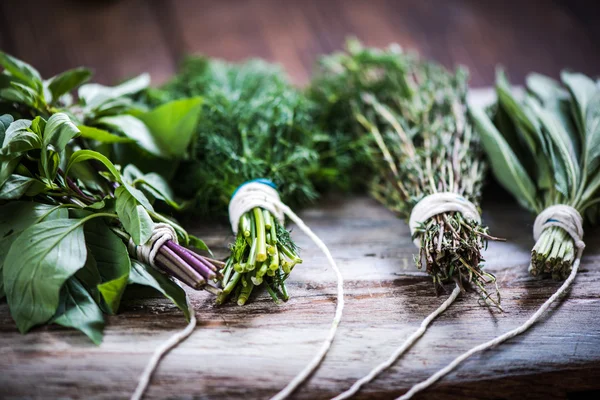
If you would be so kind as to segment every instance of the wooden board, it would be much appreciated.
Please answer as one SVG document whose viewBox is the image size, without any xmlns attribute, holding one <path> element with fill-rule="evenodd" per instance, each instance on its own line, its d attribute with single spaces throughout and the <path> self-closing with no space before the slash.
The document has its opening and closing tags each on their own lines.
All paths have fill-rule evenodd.
<svg viewBox="0 0 600 400">
<path fill-rule="evenodd" d="M 296 268 L 289 281 L 291 301 L 278 306 L 263 292 L 242 308 L 234 305 L 214 306 L 212 297 L 204 292 L 190 292 L 199 322 L 193 335 L 164 359 L 151 384 L 147 398 L 265 398 L 284 386 L 316 352 L 327 332 L 335 307 L 335 278 L 323 256 L 307 238 L 298 232 L 293 232 L 306 262 Z M 312 379 L 295 394 L 296 399 L 327 398 L 345 389 L 391 353 L 446 296 L 436 297 L 430 279 L 415 268 L 411 259 L 414 251 L 406 224 L 368 197 L 344 199 L 330 198 L 300 214 L 308 224 L 328 244 L 346 279 L 346 308 L 340 330 L 329 355 Z M 134 389 L 137 379 L 153 350 L 184 324 L 182 313 L 163 299 L 128 301 L 118 316 L 109 318 L 105 341 L 97 348 L 79 333 L 57 327 L 40 328 L 24 336 L 17 333 L 5 303 L 0 304 L 0 396 L 8 398 L 55 398 L 60 397 L 106 399 L 126 398 Z M 474 357 L 432 389 L 417 398 L 457 399 L 462 398 L 565 398 L 574 391 L 600 390 L 600 355 L 600 321 L 597 317 L 600 304 L 600 238 L 593 230 L 585 237 L 588 247 L 576 283 L 566 299 L 553 306 L 547 316 L 528 333 L 486 353 Z M 446 364 L 461 352 L 521 324 L 559 286 L 558 282 L 530 278 L 527 272 L 533 218 L 502 196 L 499 201 L 485 203 L 484 218 L 494 234 L 508 239 L 507 243 L 491 243 L 485 254 L 489 271 L 497 275 L 503 296 L 504 313 L 479 305 L 477 293 L 466 293 L 434 323 L 429 332 L 395 366 L 362 391 L 358 398 L 392 398 Z M 190 230 L 204 238 L 219 255 L 225 255 L 229 227 L 195 222 Z"/>
</svg>

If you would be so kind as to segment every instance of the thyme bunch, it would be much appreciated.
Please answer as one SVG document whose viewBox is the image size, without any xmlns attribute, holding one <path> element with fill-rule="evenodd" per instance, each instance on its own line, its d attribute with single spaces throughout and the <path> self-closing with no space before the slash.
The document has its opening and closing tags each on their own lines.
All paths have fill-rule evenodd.
<svg viewBox="0 0 600 400">
<path fill-rule="evenodd" d="M 367 173 L 358 177 L 366 182 L 372 196 L 402 218 L 408 219 L 415 205 L 427 195 L 440 192 L 453 192 L 478 205 L 485 171 L 481 148 L 466 113 L 467 73 L 463 68 L 451 73 L 435 63 L 423 61 L 395 46 L 383 50 L 364 48 L 356 41 L 350 41 L 346 52 L 322 58 L 317 78 L 311 87 L 312 96 L 320 105 L 322 112 L 320 119 L 326 130 L 336 132 L 347 143 L 361 143 L 353 168 L 364 166 Z M 432 277 L 436 287 L 449 280 L 473 283 L 481 289 L 483 298 L 499 304 L 499 295 L 496 288 L 496 299 L 490 297 L 484 285 L 495 282 L 494 276 L 482 270 L 481 251 L 493 237 L 488 234 L 488 228 L 479 223 L 465 219 L 460 213 L 448 212 L 433 217 L 421 224 L 414 234 L 420 241 L 420 248 L 415 260 L 419 268 L 424 268 Z"/>
</svg>

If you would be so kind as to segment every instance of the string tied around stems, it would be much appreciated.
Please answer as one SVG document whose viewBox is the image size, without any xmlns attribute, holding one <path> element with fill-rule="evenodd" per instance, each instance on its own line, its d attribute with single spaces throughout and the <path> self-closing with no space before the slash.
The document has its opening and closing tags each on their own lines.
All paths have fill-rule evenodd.
<svg viewBox="0 0 600 400">
<path fill-rule="evenodd" d="M 169 339 L 156 349 L 139 379 L 137 387 L 131 397 L 131 400 L 137 400 L 141 399 L 149 384 L 151 377 L 162 358 L 173 348 L 190 336 L 195 328 L 197 321 L 195 315 L 195 311 L 186 292 L 186 300 L 190 316 L 190 320 L 184 329 L 172 335 Z M 127 246 L 131 256 L 144 263 L 151 266 L 156 269 L 160 270 L 155 263 L 156 257 L 161 247 L 169 240 L 178 243 L 177 235 L 173 227 L 165 223 L 156 223 L 153 228 L 153 231 L 148 241 L 141 245 L 136 245 L 131 238 Z"/>
<path fill-rule="evenodd" d="M 413 238 L 413 243 L 420 248 L 420 240 L 415 234 L 418 227 L 434 216 L 440 214 L 448 212 L 460 212 L 468 220 L 474 220 L 481 223 L 481 218 L 475 205 L 471 202 L 456 193 L 448 192 L 441 192 L 431 194 L 422 198 L 412 210 L 409 220 L 409 227 Z M 375 379 L 379 374 L 391 366 L 409 349 L 415 344 L 418 339 L 424 335 L 429 326 L 435 318 L 445 311 L 457 298 L 461 290 L 458 283 L 448 298 L 435 310 L 424 319 L 418 329 L 404 341 L 386 361 L 378 365 L 374 368 L 366 375 L 357 381 L 346 391 L 336 396 L 333 400 L 340 400 L 349 398 L 358 393 L 361 387 Z"/>
<path fill-rule="evenodd" d="M 565 293 L 575 279 L 578 270 L 585 245 L 583 241 L 583 219 L 578 211 L 571 206 L 559 204 L 551 206 L 542 211 L 536 218 L 533 231 L 534 239 L 538 240 L 544 229 L 554 226 L 564 229 L 574 241 L 577 250 L 577 254 L 573 264 L 571 272 L 568 277 L 554 294 L 540 306 L 536 312 L 524 323 L 518 327 L 489 341 L 476 346 L 460 355 L 445 367 L 441 369 L 427 379 L 413 386 L 403 395 L 396 400 L 407 400 L 417 393 L 426 389 L 459 366 L 465 360 L 476 353 L 481 352 L 500 344 L 524 332 L 536 323 L 547 309 L 561 296 Z"/>
<path fill-rule="evenodd" d="M 323 360 L 331 346 L 341 320 L 344 304 L 343 278 L 340 271 L 327 246 L 287 205 L 282 202 L 277 191 L 274 183 L 267 179 L 256 179 L 243 184 L 234 192 L 229 205 L 229 214 L 232 231 L 237 234 L 240 219 L 244 213 L 256 207 L 260 207 L 271 212 L 283 226 L 285 215 L 297 225 L 299 229 L 309 237 L 325 255 L 337 279 L 337 303 L 334 317 L 327 336 L 318 352 L 302 370 L 289 382 L 287 386 L 273 396 L 270 400 L 282 400 L 288 397 L 303 383 L 310 377 Z"/>
<path fill-rule="evenodd" d="M 409 226 L 414 245 L 420 248 L 420 238 L 414 235 L 419 226 L 436 215 L 448 212 L 459 212 L 468 220 L 473 220 L 480 224 L 481 217 L 475 205 L 464 197 L 456 193 L 450 192 L 437 192 L 423 197 L 415 206 L 411 212 L 409 220 Z"/>
<path fill-rule="evenodd" d="M 155 223 L 152 234 L 146 243 L 138 245 L 130 238 L 127 247 L 131 256 L 144 263 L 160 270 L 155 263 L 156 257 L 160 249 L 166 242 L 170 240 L 176 243 L 178 243 L 177 235 L 174 229 L 171 225 L 164 223 Z"/>
</svg>

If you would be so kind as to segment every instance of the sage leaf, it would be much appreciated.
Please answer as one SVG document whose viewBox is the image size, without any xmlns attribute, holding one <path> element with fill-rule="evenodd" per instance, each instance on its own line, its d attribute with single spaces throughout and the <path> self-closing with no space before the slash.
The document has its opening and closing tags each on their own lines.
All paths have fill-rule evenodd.
<svg viewBox="0 0 600 400">
<path fill-rule="evenodd" d="M 195 133 L 202 105 L 202 99 L 197 97 L 187 99 L 177 100 L 162 105 L 139 117 L 146 125 L 149 129 L 156 142 L 160 143 L 161 150 L 164 150 L 169 156 L 179 158 L 184 156 Z"/>
<path fill-rule="evenodd" d="M 116 116 L 112 116 L 99 118 L 96 122 L 101 125 L 107 126 L 120 132 L 137 143 L 138 146 L 153 155 L 158 157 L 167 158 L 168 155 L 161 147 L 146 125 L 139 119 L 130 115 L 118 115 Z"/>
<path fill-rule="evenodd" d="M 47 81 L 47 85 L 52 97 L 52 102 L 56 102 L 61 97 L 82 84 L 88 80 L 92 74 L 89 69 L 80 67 L 63 72 L 51 78 Z"/>
<path fill-rule="evenodd" d="M 536 199 L 536 188 L 520 162 L 503 137 L 497 130 L 491 121 L 482 109 L 472 105 L 469 105 L 469 112 L 474 124 L 475 129 L 478 131 L 481 138 L 481 142 L 488 155 L 492 170 L 499 182 L 526 208 L 532 210 L 538 210 L 538 205 Z"/>
<path fill-rule="evenodd" d="M 561 79 L 571 94 L 574 100 L 572 110 L 579 131 L 583 135 L 585 131 L 585 127 L 586 115 L 589 102 L 596 93 L 598 89 L 593 80 L 582 74 L 563 71 L 561 74 Z"/>
<path fill-rule="evenodd" d="M 90 295 L 79 281 L 74 278 L 70 278 L 62 288 L 60 302 L 56 316 L 53 322 L 62 326 L 78 329 L 86 335 L 97 345 L 101 343 L 103 338 L 104 320 L 101 310 Z"/>
<path fill-rule="evenodd" d="M 589 101 L 586 113 L 585 126 L 585 139 L 586 137 L 585 148 L 587 153 L 585 158 L 586 166 L 584 166 L 588 176 L 596 172 L 600 163 L 600 90 Z"/>
<path fill-rule="evenodd" d="M 145 244 L 151 236 L 154 224 L 147 211 L 136 199 L 131 193 L 129 189 L 123 186 L 119 186 L 115 191 L 116 203 L 116 212 L 120 219 L 125 229 L 136 245 Z"/>
<path fill-rule="evenodd" d="M 129 284 L 136 284 L 146 286 L 153 288 L 172 301 L 176 306 L 182 310 L 187 320 L 189 320 L 190 315 L 185 292 L 181 287 L 166 275 L 150 267 L 149 268 L 133 258 L 131 261 L 131 271 L 129 279 Z"/>
<path fill-rule="evenodd" d="M 115 315 L 118 310 L 122 296 L 127 285 L 129 275 L 131 267 L 128 251 L 126 246 L 121 239 L 114 234 L 103 221 L 95 219 L 86 224 L 85 231 L 86 242 L 89 250 L 92 254 L 101 278 L 102 283 L 98 285 L 98 289 L 107 306 L 110 313 Z"/>
<path fill-rule="evenodd" d="M 80 131 L 83 138 L 95 140 L 102 143 L 126 143 L 133 142 L 133 140 L 129 138 L 113 134 L 105 130 L 93 127 L 83 125 L 79 125 L 78 127 Z"/>
<path fill-rule="evenodd" d="M 60 290 L 65 281 L 84 265 L 86 260 L 86 251 L 82 220 L 70 219 L 61 219 L 38 223 L 26 229 L 12 244 L 5 260 L 3 271 L 5 290 L 12 317 L 15 321 L 19 330 L 24 333 L 34 326 L 48 321 L 55 313 L 58 306 Z"/>
</svg>

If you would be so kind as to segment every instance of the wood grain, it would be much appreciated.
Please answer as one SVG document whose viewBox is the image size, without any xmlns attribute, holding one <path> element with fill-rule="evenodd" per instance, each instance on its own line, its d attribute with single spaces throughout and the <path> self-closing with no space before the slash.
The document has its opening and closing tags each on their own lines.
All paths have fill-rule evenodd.
<svg viewBox="0 0 600 400">
<path fill-rule="evenodd" d="M 305 262 L 295 269 L 290 281 L 291 301 L 277 306 L 262 292 L 248 306 L 214 306 L 212 297 L 205 293 L 190 292 L 200 324 L 189 340 L 167 356 L 159 368 L 148 393 L 148 398 L 263 398 L 275 393 L 303 367 L 323 341 L 335 308 L 335 279 L 325 260 L 307 238 L 295 232 Z M 414 268 L 412 260 L 413 249 L 407 226 L 371 199 L 359 197 L 347 199 L 329 198 L 318 207 L 306 209 L 301 216 L 329 246 L 346 280 L 347 303 L 342 324 L 332 349 L 319 371 L 294 396 L 299 399 L 327 398 L 343 390 L 385 358 L 417 327 L 421 320 L 444 300 L 445 295 L 436 296 L 429 278 Z M 163 299 L 128 300 L 118 316 L 110 317 L 103 344 L 97 348 L 79 333 L 57 327 L 40 328 L 24 336 L 18 334 L 4 302 L 0 307 L 0 394 L 4 397 L 126 399 L 154 348 L 185 324 L 179 311 Z M 588 247 L 576 283 L 566 299 L 551 308 L 551 312 L 528 333 L 472 359 L 432 389 L 417 397 L 449 399 L 532 398 L 562 399 L 576 391 L 600 390 L 600 351 L 600 322 L 597 317 L 600 304 L 600 237 L 591 231 L 586 238 Z M 526 269 L 531 242 L 532 217 L 512 203 L 493 202 L 485 205 L 484 218 L 494 234 L 508 238 L 507 243 L 492 243 L 485 254 L 489 271 L 497 275 L 503 294 L 504 313 L 479 305 L 477 293 L 465 293 L 436 321 L 428 333 L 396 365 L 363 390 L 357 398 L 392 398 L 435 371 L 465 350 L 519 325 L 559 286 L 559 282 L 529 278 Z M 196 222 L 190 229 L 202 237 L 221 255 L 225 254 L 229 228 Z"/>
</svg>

